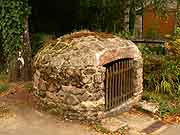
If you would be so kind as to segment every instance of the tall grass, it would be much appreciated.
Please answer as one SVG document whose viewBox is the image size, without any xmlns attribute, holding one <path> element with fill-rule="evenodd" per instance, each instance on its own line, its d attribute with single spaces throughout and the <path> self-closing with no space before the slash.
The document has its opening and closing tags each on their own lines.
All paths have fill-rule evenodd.
<svg viewBox="0 0 180 135">
<path fill-rule="evenodd" d="M 169 44 L 163 47 L 149 47 L 146 45 L 140 47 L 141 52 L 143 53 L 144 63 L 144 89 L 148 91 L 155 91 L 153 92 L 160 94 L 158 93 L 176 96 L 180 96 L 180 42 L 179 44 L 176 40 L 178 39 L 175 39 L 175 40 L 168 43 Z"/>
</svg>

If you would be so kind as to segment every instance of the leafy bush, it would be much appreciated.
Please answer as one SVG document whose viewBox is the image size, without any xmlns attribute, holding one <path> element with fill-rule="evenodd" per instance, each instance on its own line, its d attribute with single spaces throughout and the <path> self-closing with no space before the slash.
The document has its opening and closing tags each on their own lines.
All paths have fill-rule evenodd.
<svg viewBox="0 0 180 135">
<path fill-rule="evenodd" d="M 112 0 L 114 1 L 108 0 L 97 0 L 99 1 L 93 0 L 80 0 L 80 9 L 79 14 L 80 26 L 84 28 L 81 29 L 87 28 L 91 30 L 102 31 L 117 32 L 122 31 L 125 25 L 124 20 L 126 8 L 128 7 L 128 1 L 124 0 L 118 1 L 120 0 Z"/>
<path fill-rule="evenodd" d="M 125 39 L 133 38 L 133 35 L 129 32 L 122 31 L 114 34 L 116 34 L 116 35 L 122 38 L 127 38 Z"/>
<path fill-rule="evenodd" d="M 169 114 L 179 113 L 180 112 L 180 108 L 179 104 L 178 97 L 176 98 L 173 96 L 171 96 L 163 94 L 158 94 L 154 92 L 146 91 L 144 91 L 143 98 L 143 100 L 147 100 L 151 102 L 154 102 L 159 104 L 159 110 L 158 115 L 161 117 L 163 117 Z"/>
<path fill-rule="evenodd" d="M 166 102 L 161 102 L 160 104 L 159 113 L 160 117 L 163 117 L 168 114 L 172 113 L 176 113 L 177 111 L 177 109 L 170 104 L 169 104 Z"/>
<path fill-rule="evenodd" d="M 154 91 L 157 93 L 159 93 L 171 95 L 180 96 L 180 50 L 180 42 L 177 41 L 177 39 L 175 40 L 170 42 L 166 44 L 164 50 L 162 48 L 158 48 L 150 47 L 145 46 L 140 48 L 141 52 L 142 51 L 144 59 L 144 89 L 150 91 Z M 163 54 L 166 52 L 166 55 Z"/>
<path fill-rule="evenodd" d="M 157 57 L 159 56 L 154 56 L 154 58 L 150 60 L 146 60 L 147 63 L 145 63 L 144 68 L 145 74 L 144 72 L 144 77 L 145 89 L 150 90 L 154 90 L 158 93 L 164 93 L 172 95 L 174 94 L 178 94 L 178 93 L 180 86 L 180 72 L 179 61 L 174 61 L 165 56 L 163 56 L 160 58 Z"/>
<path fill-rule="evenodd" d="M 32 51 L 32 55 L 35 56 L 38 51 L 41 47 L 43 47 L 44 42 L 46 42 L 50 40 L 51 40 L 56 37 L 55 35 L 51 35 L 43 33 L 35 33 L 31 35 L 31 43 Z"/>
<path fill-rule="evenodd" d="M 176 36 L 180 36 L 180 27 L 177 27 L 176 30 L 175 34 L 176 32 Z"/>
<path fill-rule="evenodd" d="M 143 55 L 144 61 L 144 94 L 143 99 L 145 100 L 149 100 L 158 103 L 160 108 L 159 109 L 159 116 L 163 117 L 168 114 L 180 113 L 180 106 L 179 108 L 180 102 L 179 98 L 180 96 L 180 40 L 177 33 L 176 37 L 171 37 L 169 42 L 165 43 L 165 45 L 157 46 L 152 46 L 142 45 L 138 47 L 141 51 Z"/>
</svg>

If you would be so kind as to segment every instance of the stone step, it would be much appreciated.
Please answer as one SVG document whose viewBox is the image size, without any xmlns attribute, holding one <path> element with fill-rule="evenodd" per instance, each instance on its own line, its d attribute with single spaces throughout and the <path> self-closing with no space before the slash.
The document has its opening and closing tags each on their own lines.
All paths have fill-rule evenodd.
<svg viewBox="0 0 180 135">
<path fill-rule="evenodd" d="M 144 110 L 152 113 L 156 113 L 159 109 L 159 105 L 155 103 L 145 101 L 141 101 L 138 106 Z"/>
<path fill-rule="evenodd" d="M 140 132 L 141 131 L 144 129 L 145 129 L 157 121 L 159 121 L 155 119 L 146 114 L 139 112 L 126 112 L 128 113 L 124 113 L 120 115 L 117 117 L 119 120 L 127 123 L 129 128 L 135 129 Z"/>
<path fill-rule="evenodd" d="M 120 120 L 115 117 L 110 117 L 103 119 L 101 122 L 101 127 L 107 130 L 112 133 L 113 132 L 119 131 L 120 129 L 128 127 L 127 123 Z"/>
<path fill-rule="evenodd" d="M 147 133 L 147 135 L 152 134 L 156 134 L 161 131 L 165 129 L 167 126 L 165 125 L 167 124 L 161 121 L 157 121 L 155 122 L 146 128 L 141 131 L 141 133 L 146 135 Z"/>
<path fill-rule="evenodd" d="M 115 117 L 109 117 L 102 120 L 101 123 L 102 128 L 103 128 L 112 133 L 113 132 L 119 131 L 121 129 L 129 129 L 129 135 L 169 135 L 167 134 L 163 134 L 166 132 L 172 132 L 172 130 L 176 128 L 173 126 L 163 122 L 163 121 L 156 119 L 144 113 L 139 112 L 135 112 L 131 111 L 133 112 L 127 112 L 119 115 Z M 180 125 L 178 128 L 178 129 L 180 133 Z M 171 134 L 174 135 L 180 135 L 178 134 Z"/>
<path fill-rule="evenodd" d="M 160 128 L 156 130 L 152 133 L 150 134 L 155 135 L 160 135 L 161 132 L 165 131 L 168 127 L 168 125 L 165 125 Z M 163 135 L 164 135 L 164 134 L 163 133 Z"/>
</svg>

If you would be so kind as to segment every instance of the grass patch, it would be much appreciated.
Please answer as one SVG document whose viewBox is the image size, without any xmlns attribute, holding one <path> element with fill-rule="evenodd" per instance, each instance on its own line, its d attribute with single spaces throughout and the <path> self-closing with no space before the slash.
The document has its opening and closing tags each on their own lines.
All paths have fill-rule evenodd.
<svg viewBox="0 0 180 135">
<path fill-rule="evenodd" d="M 120 135 L 118 134 L 122 135 L 126 134 L 128 129 L 127 129 L 124 127 L 115 132 L 112 132 L 107 129 L 103 127 L 102 127 L 101 123 L 99 123 L 97 122 L 94 126 L 93 124 L 94 129 L 98 132 L 100 132 L 104 135 Z"/>
<path fill-rule="evenodd" d="M 146 101 L 154 102 L 159 104 L 159 110 L 158 115 L 163 118 L 164 116 L 173 114 L 178 113 L 180 113 L 180 99 L 177 97 L 172 96 L 163 94 L 159 94 L 154 92 L 144 91 L 143 100 L 148 100 Z"/>
<path fill-rule="evenodd" d="M 0 93 L 7 91 L 9 89 L 9 85 L 5 83 L 0 83 Z"/>
<path fill-rule="evenodd" d="M 110 133 L 105 127 L 104 129 L 100 123 L 96 123 L 95 128 L 96 131 L 106 134 Z"/>
<path fill-rule="evenodd" d="M 139 48 L 143 55 L 144 63 L 144 92 L 143 99 L 152 102 L 158 103 L 159 105 L 159 117 L 163 117 L 170 114 L 180 113 L 180 42 L 176 39 L 171 39 L 171 40 L 166 43 L 168 44 L 162 45 L 154 46 L 143 44 L 139 44 Z"/>
</svg>

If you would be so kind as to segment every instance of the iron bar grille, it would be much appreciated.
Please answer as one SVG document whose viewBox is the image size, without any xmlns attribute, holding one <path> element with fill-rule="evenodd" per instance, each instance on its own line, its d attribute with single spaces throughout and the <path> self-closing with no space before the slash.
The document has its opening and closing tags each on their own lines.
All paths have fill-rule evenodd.
<svg viewBox="0 0 180 135">
<path fill-rule="evenodd" d="M 109 110 L 120 105 L 125 102 L 130 98 L 132 97 L 134 92 L 133 91 L 133 59 L 120 59 L 120 60 L 109 63 L 105 65 L 106 69 L 105 78 L 105 106 L 106 110 Z"/>
</svg>

